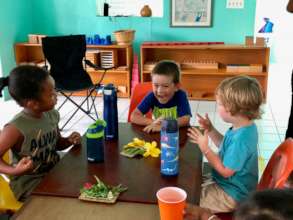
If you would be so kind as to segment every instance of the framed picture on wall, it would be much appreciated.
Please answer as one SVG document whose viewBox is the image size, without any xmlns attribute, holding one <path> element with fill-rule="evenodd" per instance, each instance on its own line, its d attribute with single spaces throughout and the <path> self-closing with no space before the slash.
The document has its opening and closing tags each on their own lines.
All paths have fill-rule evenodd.
<svg viewBox="0 0 293 220">
<path fill-rule="evenodd" d="M 211 24 L 212 0 L 171 0 L 171 27 L 206 27 L 211 26 Z"/>
</svg>

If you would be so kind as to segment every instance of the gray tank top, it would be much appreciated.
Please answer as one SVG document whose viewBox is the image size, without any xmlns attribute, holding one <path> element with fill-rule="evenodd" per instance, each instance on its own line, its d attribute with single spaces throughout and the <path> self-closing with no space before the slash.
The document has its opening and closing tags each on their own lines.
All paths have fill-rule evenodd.
<svg viewBox="0 0 293 220">
<path fill-rule="evenodd" d="M 18 176 L 10 176 L 10 184 L 11 188 L 15 195 L 18 200 L 23 200 L 27 198 L 27 197 L 39 183 L 44 175 L 59 161 L 59 156 L 56 151 L 56 145 L 58 138 L 58 130 L 59 114 L 57 110 L 52 110 L 44 113 L 40 119 L 31 117 L 23 112 L 18 113 L 9 123 L 15 126 L 24 136 L 24 140 L 21 146 L 20 152 L 16 152 L 13 148 L 12 150 L 13 160 L 13 164 L 17 164 L 20 159 L 24 156 L 31 156 L 34 166 L 33 171 L 24 175 Z"/>
</svg>

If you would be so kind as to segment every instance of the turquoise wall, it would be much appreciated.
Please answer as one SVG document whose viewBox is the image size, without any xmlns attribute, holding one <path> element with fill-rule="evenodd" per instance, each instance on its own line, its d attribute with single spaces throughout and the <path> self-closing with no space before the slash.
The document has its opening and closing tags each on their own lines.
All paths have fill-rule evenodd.
<svg viewBox="0 0 293 220">
<path fill-rule="evenodd" d="M 14 51 L 13 46 L 15 42 L 23 41 L 27 41 L 27 34 L 32 32 L 33 30 L 32 24 L 31 1 L 17 0 L 1 0 L 0 15 L 0 59 L 2 68 L 1 70 L 4 76 L 8 75 L 10 70 L 15 66 Z M 5 93 L 7 98 L 7 90 Z"/>
<path fill-rule="evenodd" d="M 33 25 L 35 32 L 49 35 L 70 34 L 74 34 L 81 33 L 91 35 L 98 33 L 104 37 L 116 30 L 123 29 L 135 29 L 136 31 L 134 46 L 137 52 L 141 42 L 153 40 L 154 41 L 223 41 L 226 43 L 243 43 L 245 35 L 253 35 L 256 0 L 245 1 L 245 9 L 226 9 L 226 0 L 213 0 L 213 23 L 211 27 L 191 28 L 170 28 L 170 0 L 164 0 L 164 18 L 121 17 L 117 18 L 100 17 L 96 17 L 95 8 L 96 7 L 95 0 L 71 0 L 69 5 L 67 0 L 50 0 L 45 1 L 33 0 Z"/>
<path fill-rule="evenodd" d="M 136 31 L 134 46 L 136 52 L 139 51 L 140 44 L 144 41 L 222 41 L 226 43 L 243 43 L 245 35 L 253 35 L 256 0 L 245 1 L 245 9 L 226 9 L 226 0 L 213 0 L 212 27 L 186 28 L 170 28 L 170 0 L 164 0 L 164 14 L 163 18 L 152 18 L 130 17 L 117 18 L 101 17 L 96 17 L 96 0 L 69 0 L 51 0 L 1 0 L 0 15 L 0 60 L 2 64 L 2 71 L 4 75 L 7 75 L 11 69 L 15 66 L 13 44 L 17 42 L 27 41 L 27 34 L 32 33 L 36 33 L 50 35 L 75 34 L 81 34 L 93 35 L 97 33 L 104 37 L 118 29 L 135 29 Z"/>
</svg>

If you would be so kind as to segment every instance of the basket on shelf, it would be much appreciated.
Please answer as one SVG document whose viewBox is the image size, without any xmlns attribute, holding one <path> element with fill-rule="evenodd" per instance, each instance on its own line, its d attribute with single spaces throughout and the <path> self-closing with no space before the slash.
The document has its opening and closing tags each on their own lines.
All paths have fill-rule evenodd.
<svg viewBox="0 0 293 220">
<path fill-rule="evenodd" d="M 117 30 L 119 31 L 115 31 L 114 34 L 115 37 L 118 45 L 128 45 L 132 44 L 132 42 L 134 38 L 135 30 Z"/>
</svg>

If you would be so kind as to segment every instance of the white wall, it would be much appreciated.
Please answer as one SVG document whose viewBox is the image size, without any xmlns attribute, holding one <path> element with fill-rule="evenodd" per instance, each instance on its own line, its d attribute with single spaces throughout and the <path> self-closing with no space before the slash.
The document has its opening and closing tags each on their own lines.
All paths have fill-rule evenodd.
<svg viewBox="0 0 293 220">
<path fill-rule="evenodd" d="M 293 22 L 293 14 L 286 11 L 286 7 L 289 0 L 257 0 L 256 10 L 255 29 L 255 35 L 260 35 L 257 33 L 264 23 L 262 18 L 267 17 L 274 23 L 272 38 L 272 48 L 274 55 L 274 60 L 278 63 L 284 63 L 293 64 L 293 30 L 292 26 Z"/>
<path fill-rule="evenodd" d="M 286 7 L 289 0 L 257 0 L 255 26 L 255 36 L 259 35 L 257 33 L 264 23 L 262 18 L 267 17 L 274 23 L 272 38 L 270 41 L 271 53 L 271 60 L 269 72 L 268 91 L 268 99 L 272 107 L 273 113 L 277 115 L 283 115 L 283 117 L 275 120 L 288 120 L 291 103 L 291 81 L 293 65 L 293 13 L 287 12 Z"/>
</svg>

